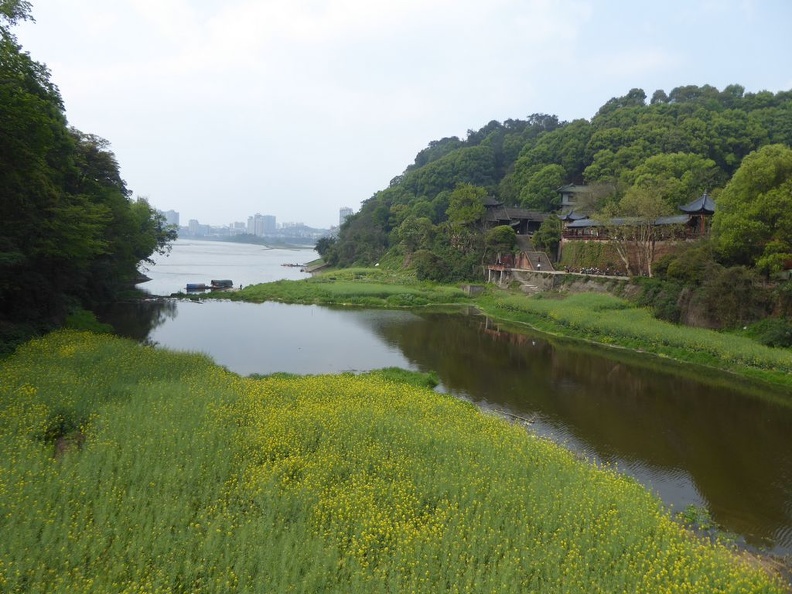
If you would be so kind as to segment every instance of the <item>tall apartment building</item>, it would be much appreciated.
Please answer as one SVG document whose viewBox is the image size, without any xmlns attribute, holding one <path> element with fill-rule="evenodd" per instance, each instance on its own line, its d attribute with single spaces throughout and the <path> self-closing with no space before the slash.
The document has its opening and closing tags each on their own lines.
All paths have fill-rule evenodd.
<svg viewBox="0 0 792 594">
<path fill-rule="evenodd" d="M 276 217 L 271 215 L 262 215 L 258 213 L 248 218 L 247 227 L 247 233 L 261 237 L 262 236 L 274 234 L 277 228 Z"/>
<path fill-rule="evenodd" d="M 178 227 L 179 225 L 179 212 L 172 210 L 166 211 L 159 211 L 164 217 L 167 225 L 170 225 Z"/>
<path fill-rule="evenodd" d="M 342 207 L 339 211 L 339 226 L 343 224 L 347 218 L 353 214 L 353 210 L 348 207 Z"/>
</svg>

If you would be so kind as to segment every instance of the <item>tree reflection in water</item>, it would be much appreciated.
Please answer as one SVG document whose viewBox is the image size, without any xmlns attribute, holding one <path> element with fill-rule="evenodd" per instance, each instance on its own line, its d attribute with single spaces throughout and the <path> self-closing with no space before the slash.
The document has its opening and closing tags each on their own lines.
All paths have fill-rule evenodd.
<svg viewBox="0 0 792 594">
<path fill-rule="evenodd" d="M 156 347 L 156 343 L 148 338 L 152 331 L 170 319 L 175 319 L 178 313 L 177 301 L 173 299 L 157 298 L 110 304 L 96 312 L 97 317 L 100 321 L 110 324 L 114 329 L 117 335 L 135 340 Z"/>
</svg>

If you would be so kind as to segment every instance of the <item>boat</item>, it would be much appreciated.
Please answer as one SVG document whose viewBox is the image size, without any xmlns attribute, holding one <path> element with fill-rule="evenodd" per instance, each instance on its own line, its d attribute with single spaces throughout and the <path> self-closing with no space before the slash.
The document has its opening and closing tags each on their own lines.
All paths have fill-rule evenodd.
<svg viewBox="0 0 792 594">
<path fill-rule="evenodd" d="M 211 280 L 211 289 L 226 289 L 233 288 L 234 285 L 232 280 L 226 279 L 220 280 Z"/>
<path fill-rule="evenodd" d="M 204 291 L 210 289 L 210 287 L 204 283 L 186 283 L 186 289 L 188 292 L 195 291 Z"/>
</svg>

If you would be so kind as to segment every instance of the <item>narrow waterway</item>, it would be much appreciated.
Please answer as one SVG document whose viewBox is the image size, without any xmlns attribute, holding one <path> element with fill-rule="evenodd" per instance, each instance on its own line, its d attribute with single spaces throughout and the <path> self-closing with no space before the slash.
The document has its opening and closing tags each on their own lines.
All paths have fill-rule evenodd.
<svg viewBox="0 0 792 594">
<path fill-rule="evenodd" d="M 744 390 L 723 374 L 708 374 L 694 368 L 662 366 L 652 358 L 558 342 L 509 332 L 482 316 L 339 309 L 269 303 L 260 305 L 217 301 L 185 302 L 165 300 L 126 305 L 111 315 L 122 333 L 169 348 L 206 352 L 219 363 L 240 374 L 284 372 L 315 374 L 365 370 L 393 366 L 438 373 L 442 390 L 525 422 L 531 430 L 559 442 L 592 461 L 613 465 L 651 489 L 676 511 L 694 504 L 708 509 L 715 520 L 745 544 L 780 554 L 792 554 L 792 408 L 762 394 L 762 390 Z M 257 245 L 251 257 L 259 263 L 267 257 Z M 233 256 L 236 247 L 215 247 Z M 199 273 L 187 271 L 193 279 Z"/>
</svg>

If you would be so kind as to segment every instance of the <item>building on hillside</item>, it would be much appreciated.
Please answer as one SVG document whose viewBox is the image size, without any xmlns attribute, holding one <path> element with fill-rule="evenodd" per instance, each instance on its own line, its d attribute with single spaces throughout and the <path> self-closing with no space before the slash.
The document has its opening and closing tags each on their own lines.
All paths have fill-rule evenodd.
<svg viewBox="0 0 792 594">
<path fill-rule="evenodd" d="M 705 192 L 699 198 L 685 205 L 679 206 L 680 210 L 690 216 L 691 220 L 691 226 L 696 229 L 698 235 L 706 235 L 709 231 L 711 219 L 715 212 L 716 208 L 715 203 L 711 197 Z"/>
<path fill-rule="evenodd" d="M 676 232 L 669 232 L 668 239 L 693 239 L 701 237 L 707 234 L 710 228 L 710 221 L 715 211 L 715 204 L 711 197 L 705 193 L 701 196 L 688 204 L 677 207 L 684 214 L 660 217 L 653 223 L 659 227 L 676 228 Z M 574 210 L 564 214 L 558 214 L 564 225 L 563 238 L 567 240 L 608 240 L 607 228 L 615 226 L 627 226 L 640 219 L 634 218 L 625 218 L 613 219 L 606 222 L 578 214 Z"/>
<path fill-rule="evenodd" d="M 589 187 L 584 185 L 568 184 L 563 186 L 562 186 L 556 190 L 561 196 L 561 202 L 560 209 L 562 213 L 567 212 L 571 212 L 582 206 L 585 201 L 584 197 L 590 193 Z"/>
<path fill-rule="evenodd" d="M 527 209 L 512 207 L 507 207 L 501 202 L 489 196 L 484 203 L 486 209 L 485 218 L 485 222 L 488 227 L 492 227 L 504 225 L 508 225 L 512 227 L 518 235 L 529 235 L 537 231 L 543 221 L 553 215 Z"/>
</svg>

